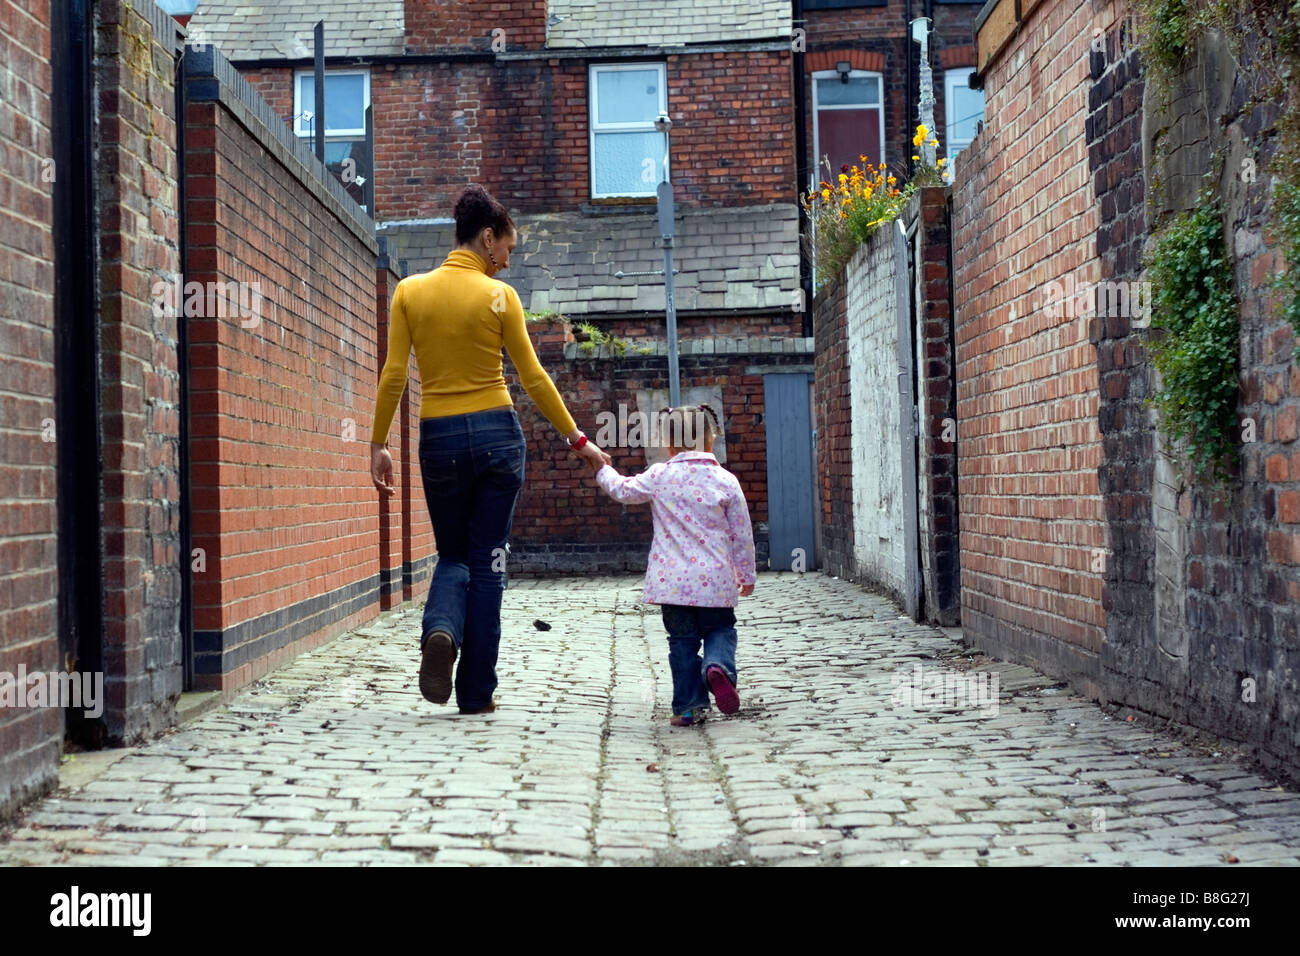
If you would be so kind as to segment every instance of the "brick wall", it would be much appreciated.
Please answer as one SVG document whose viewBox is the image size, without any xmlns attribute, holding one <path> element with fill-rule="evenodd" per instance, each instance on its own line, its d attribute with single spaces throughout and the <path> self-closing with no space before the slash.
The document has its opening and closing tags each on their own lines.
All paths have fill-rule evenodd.
<svg viewBox="0 0 1300 956">
<path fill-rule="evenodd" d="M 407 542 L 422 542 L 400 524 L 410 500 L 402 496 L 385 506 L 386 537 L 381 540 L 376 491 L 369 480 L 367 444 L 379 367 L 377 318 L 397 277 L 376 266 L 378 249 L 369 220 L 224 59 L 212 53 L 187 57 L 187 280 L 238 284 L 248 305 L 260 300 L 260 308 L 223 317 L 210 311 L 190 319 L 192 546 L 203 550 L 207 567 L 194 573 L 195 685 L 231 692 L 292 656 L 368 619 L 381 607 L 385 570 L 390 584 L 408 567 Z M 428 552 L 411 554 L 410 564 L 421 562 Z"/>
<path fill-rule="evenodd" d="M 851 430 L 852 408 L 850 396 L 846 298 L 847 284 L 846 274 L 842 271 L 815 296 L 813 322 L 815 349 L 814 412 L 819 510 L 820 564 L 825 572 L 851 580 L 854 574 L 853 465 L 851 450 Z"/>
<path fill-rule="evenodd" d="M 56 531 L 57 525 L 55 434 L 49 431 L 55 416 L 53 236 L 51 186 L 42 175 L 42 161 L 52 156 L 48 4 L 0 0 L 0 119 L 0 141 L 5 159 L 0 166 L 0 193 L 7 197 L 0 215 L 0 338 L 4 343 L 5 376 L 0 386 L 0 490 L 4 518 L 0 533 L 0 670 L 13 675 L 20 664 L 30 671 L 60 669 L 57 621 Z M 0 820 L 10 814 L 17 805 L 50 789 L 56 783 L 63 716 L 57 708 L 11 709 L 0 709 Z"/>
<path fill-rule="evenodd" d="M 818 467 L 821 478 L 821 543 L 824 569 L 847 579 L 872 584 L 902 600 L 906 587 L 904 527 L 905 516 L 901 426 L 905 416 L 910 431 L 910 410 L 902 411 L 898 390 L 899 270 L 894 226 L 877 230 L 857 251 L 838 276 L 815 299 L 816 374 L 814 380 Z"/>
<path fill-rule="evenodd" d="M 892 0 L 887 6 L 805 11 L 806 48 L 805 73 L 834 70 L 837 61 L 850 61 L 853 69 L 881 72 L 884 89 L 885 161 L 896 173 L 910 168 L 911 142 L 917 121 L 914 110 L 907 107 L 908 44 L 912 49 L 912 90 L 915 98 L 919 81 L 919 45 L 910 40 L 904 0 Z M 930 43 L 940 155 L 946 151 L 944 69 L 972 69 L 977 61 L 972 39 L 980 4 L 934 5 L 932 12 L 934 21 Z M 807 79 L 806 96 L 809 114 L 806 132 L 811 166 L 821 162 L 821 156 L 814 156 L 812 78 Z M 912 4 L 912 17 L 924 16 L 921 3 Z M 827 178 L 824 165 L 816 174 L 817 180 Z"/>
<path fill-rule="evenodd" d="M 1198 202 L 1202 173 L 1216 169 L 1215 156 L 1223 158 L 1223 173 L 1215 184 L 1223 204 L 1241 311 L 1239 420 L 1255 428 L 1254 440 L 1242 441 L 1240 465 L 1223 496 L 1193 480 L 1189 470 L 1169 454 L 1143 401 L 1157 387 L 1145 345 L 1150 332 L 1120 315 L 1093 323 L 1102 382 L 1100 418 L 1106 441 L 1102 482 L 1114 551 L 1104 580 L 1108 615 L 1101 670 L 1108 699 L 1251 744 L 1264 764 L 1294 776 L 1300 741 L 1300 695 L 1287 675 L 1300 635 L 1300 465 L 1296 422 L 1300 412 L 1300 375 L 1294 355 L 1295 336 L 1272 292 L 1272 277 L 1286 267 L 1266 223 L 1271 213 L 1274 103 L 1248 109 L 1225 92 L 1264 68 L 1210 37 L 1186 71 L 1172 82 L 1169 108 L 1144 84 L 1130 37 L 1114 26 L 1093 56 L 1089 107 L 1091 169 L 1100 207 L 1097 241 L 1104 279 L 1131 280 L 1141 276 L 1141 255 L 1149 230 Z M 1239 175 L 1247 159 L 1260 171 L 1256 178 Z M 1158 155 L 1143 136 L 1162 139 Z M 1144 170 L 1143 153 L 1160 157 Z M 1142 201 L 1152 199 L 1151 220 Z M 1207 74 L 1224 80 L 1207 84 Z"/>
<path fill-rule="evenodd" d="M 451 61 L 375 67 L 371 87 L 376 123 L 376 213 L 383 221 L 450 216 L 461 191 L 468 182 L 480 182 L 515 211 L 530 213 L 576 209 L 591 200 L 588 106 L 588 65 L 584 60 Z M 677 204 L 700 206 L 760 205 L 794 200 L 793 106 L 789 51 L 740 51 L 667 57 L 668 105 L 674 123 L 670 160 Z M 278 82 L 260 75 L 259 86 L 274 88 Z"/>
<path fill-rule="evenodd" d="M 491 49 L 494 38 L 508 51 L 523 48 L 540 49 L 544 44 L 546 34 L 547 0 L 513 0 L 509 3 L 498 0 L 479 0 L 472 2 L 457 0 L 405 0 L 406 47 L 407 53 L 425 53 Z"/>
<path fill-rule="evenodd" d="M 100 405 L 103 471 L 102 501 L 105 707 L 104 723 L 109 739 L 132 743 L 173 723 L 173 703 L 182 686 L 180 621 L 181 599 L 178 329 L 176 315 L 155 306 L 155 283 L 166 284 L 179 270 L 178 206 L 172 21 L 150 4 L 145 14 L 122 2 L 98 3 L 95 45 L 99 148 L 95 164 L 98 201 L 100 324 Z"/>
<path fill-rule="evenodd" d="M 1071 275 L 1084 282 L 1096 282 L 1096 213 L 1087 154 L 1088 48 L 1093 26 L 1093 4 L 1079 0 L 1040 3 L 1027 17 L 1027 25 L 986 71 L 985 129 L 960 162 L 952 201 L 956 279 L 957 418 L 961 462 L 959 484 L 963 629 L 986 651 L 1027 661 L 1094 693 L 1105 620 L 1095 551 L 1107 548 L 1104 503 L 1097 483 L 1102 447 L 1098 425 L 1099 377 L 1087 324 L 1065 315 L 1053 319 L 1044 307 L 1047 284 Z"/>
<path fill-rule="evenodd" d="M 916 366 L 918 422 L 918 530 L 925 620 L 944 626 L 956 626 L 960 616 L 960 584 L 957 493 L 956 400 L 952 318 L 951 230 L 947 189 L 927 186 L 914 196 L 907 214 L 908 221 L 920 221 L 910 250 L 915 262 L 915 342 L 913 348 Z"/>
<path fill-rule="evenodd" d="M 569 452 L 562 439 L 519 386 L 507 362 L 514 403 L 529 444 L 525 485 L 516 509 L 511 541 L 511 569 L 515 572 L 644 570 L 653 530 L 649 507 L 614 504 L 597 486 L 590 468 Z M 740 334 L 713 336 L 683 333 L 680 361 L 681 388 L 712 387 L 720 388 L 726 447 L 725 466 L 737 476 L 746 495 L 755 532 L 758 567 L 767 566 L 767 477 L 763 374 L 810 368 L 812 342 L 802 339 L 757 337 Z M 636 410 L 638 390 L 668 389 L 666 343 L 652 336 L 632 337 L 635 324 L 607 323 L 611 333 L 631 343 L 623 358 L 579 352 L 565 324 L 540 322 L 530 327 L 539 359 L 551 375 L 577 423 L 594 441 L 599 430 L 598 413 Z M 614 458 L 614 465 L 624 474 L 635 474 L 647 468 L 644 450 L 604 446 Z M 640 355 L 641 346 L 654 350 L 654 355 Z"/>
</svg>

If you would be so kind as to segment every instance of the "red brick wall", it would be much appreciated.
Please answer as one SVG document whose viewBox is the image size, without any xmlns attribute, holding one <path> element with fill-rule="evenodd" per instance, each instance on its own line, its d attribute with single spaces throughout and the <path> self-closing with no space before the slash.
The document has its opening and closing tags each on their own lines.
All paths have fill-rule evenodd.
<svg viewBox="0 0 1300 956">
<path fill-rule="evenodd" d="M 653 534 L 649 507 L 617 505 L 598 489 L 590 468 L 567 450 L 562 439 L 519 385 L 507 360 L 507 375 L 528 446 L 525 485 L 516 510 L 511 540 L 512 570 L 642 570 Z M 755 530 L 759 567 L 766 566 L 767 472 L 763 371 L 778 372 L 809 363 L 811 355 L 792 353 L 735 353 L 680 356 L 681 387 L 721 386 L 726 437 L 726 467 L 738 477 L 746 496 Z M 642 337 L 635 321 L 602 323 L 610 333 L 631 343 L 624 357 L 564 357 L 564 344 L 574 340 L 563 322 L 535 323 L 529 327 L 540 360 L 552 377 L 579 427 L 595 440 L 599 428 L 597 414 L 608 411 L 617 415 L 620 403 L 635 411 L 638 389 L 668 389 L 667 359 L 636 354 L 637 345 L 655 336 Z M 644 450 L 607 447 L 621 473 L 634 474 L 646 469 Z M 737 320 L 717 335 L 777 335 L 761 319 Z M 698 339 L 704 334 L 693 326 L 682 330 L 682 339 Z"/>
<path fill-rule="evenodd" d="M 918 533 L 925 619 L 942 626 L 956 626 L 960 621 L 960 585 L 957 494 L 956 407 L 952 326 L 951 226 L 948 205 L 948 189 L 927 186 L 916 193 L 908 213 L 909 220 L 918 217 L 920 273 L 916 281 L 917 325 L 913 349 L 916 366 L 919 426 L 918 447 Z"/>
<path fill-rule="evenodd" d="M 1107 537 L 1098 479 L 1102 443 L 1098 426 L 1099 376 L 1086 322 L 1067 317 L 1050 318 L 1043 308 L 1046 284 L 1070 274 L 1087 281 L 1097 280 L 1096 217 L 1087 153 L 1088 46 L 1092 29 L 1092 4 L 1080 0 L 1037 6 L 1025 29 L 986 74 L 986 127 L 959 165 L 953 200 L 956 285 L 957 412 L 960 462 L 959 490 L 963 629 L 987 651 L 1014 656 L 1094 689 L 1105 621 L 1099 573 L 1093 569 L 1094 549 L 1106 549 Z"/>
<path fill-rule="evenodd" d="M 508 51 L 523 48 L 538 49 L 544 45 L 548 4 L 543 0 L 471 0 L 467 3 L 456 0 L 405 0 L 406 47 L 407 53 L 424 53 L 471 49 L 490 50 L 495 37 Z"/>
<path fill-rule="evenodd" d="M 448 217 L 466 183 L 480 182 L 514 209 L 525 213 L 574 209 L 590 201 L 588 65 L 585 61 L 551 59 L 499 62 L 466 60 L 375 66 L 371 73 L 371 95 L 375 118 L 375 203 L 378 220 Z M 699 54 L 667 58 L 669 109 L 674 121 L 671 161 L 677 201 L 681 205 L 732 206 L 794 201 L 795 185 L 790 53 L 778 51 Z M 245 74 L 282 118 L 293 115 L 291 70 L 258 69 Z"/>
<path fill-rule="evenodd" d="M 0 486 L 5 500 L 0 535 L 0 669 L 12 675 L 21 663 L 29 671 L 58 669 L 56 543 L 57 516 L 55 435 L 49 429 L 55 416 L 53 247 L 51 185 L 42 178 L 42 160 L 52 155 L 48 3 L 0 0 L 0 81 L 10 93 L 0 103 L 0 140 L 6 160 L 0 167 L 0 193 L 6 198 L 0 213 L 0 301 L 7 303 L 0 319 L 6 373 L 0 389 Z M 56 783 L 63 714 L 55 708 L 0 710 L 0 819 L 8 815 L 18 804 L 52 787 Z"/>
<path fill-rule="evenodd" d="M 125 3 L 98 4 L 97 81 L 104 92 L 99 98 L 97 174 L 99 241 L 101 420 L 103 471 L 103 551 L 105 723 L 110 738 L 131 743 L 172 724 L 172 700 L 181 690 L 180 606 L 179 384 L 176 315 L 156 306 L 154 283 L 168 283 L 180 268 L 173 54 L 170 36 L 155 37 L 149 20 Z"/>
<path fill-rule="evenodd" d="M 260 317 L 190 318 L 192 546 L 206 551 L 206 570 L 193 574 L 196 684 L 230 692 L 295 655 L 370 618 L 380 608 L 381 568 L 398 573 L 405 557 L 404 498 L 384 505 L 388 533 L 381 553 L 378 497 L 369 477 L 368 435 L 379 368 L 379 327 L 396 277 L 375 267 L 377 248 L 361 220 L 353 220 L 307 165 L 279 160 L 264 141 L 273 131 L 223 104 L 191 101 L 187 118 L 188 257 L 191 281 L 258 283 L 262 302 Z"/>
<path fill-rule="evenodd" d="M 854 539 L 851 428 L 851 393 L 847 340 L 846 273 L 842 271 L 815 296 L 813 323 L 815 344 L 814 405 L 814 424 L 817 434 L 816 452 L 819 505 L 820 564 L 823 570 L 838 577 L 851 578 L 855 571 L 853 564 Z"/>
</svg>

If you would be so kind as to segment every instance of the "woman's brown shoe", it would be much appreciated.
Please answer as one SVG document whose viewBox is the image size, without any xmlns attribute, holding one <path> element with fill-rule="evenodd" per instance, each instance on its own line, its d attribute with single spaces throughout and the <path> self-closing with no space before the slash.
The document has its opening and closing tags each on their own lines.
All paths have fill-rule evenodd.
<svg viewBox="0 0 1300 956">
<path fill-rule="evenodd" d="M 481 714 L 494 712 L 496 709 L 496 703 L 494 698 L 488 705 L 480 708 L 467 708 L 463 707 L 459 708 L 459 714 Z"/>
<path fill-rule="evenodd" d="M 422 695 L 428 700 L 437 704 L 446 704 L 451 697 L 453 667 L 458 652 L 451 635 L 444 631 L 432 631 L 425 640 L 419 674 L 419 685 Z"/>
</svg>

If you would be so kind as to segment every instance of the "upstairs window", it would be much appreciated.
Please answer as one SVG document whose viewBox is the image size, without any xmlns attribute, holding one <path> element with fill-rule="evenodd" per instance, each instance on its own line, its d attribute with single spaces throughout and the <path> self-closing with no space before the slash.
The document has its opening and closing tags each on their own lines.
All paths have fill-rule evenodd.
<svg viewBox="0 0 1300 956">
<path fill-rule="evenodd" d="M 325 164 L 359 205 L 365 206 L 366 191 L 363 187 L 373 178 L 372 147 L 366 141 L 366 111 L 370 104 L 370 76 L 368 71 L 328 71 L 325 75 Z M 294 134 L 306 139 L 309 147 L 314 151 L 314 137 L 317 120 L 315 116 L 315 77 L 313 71 L 300 71 L 295 75 Z"/>
<path fill-rule="evenodd" d="M 811 186 L 822 180 L 834 182 L 843 165 L 862 167 L 861 155 L 866 155 L 868 163 L 880 168 L 884 160 L 883 82 L 881 73 L 852 70 L 845 77 L 835 71 L 819 71 L 812 74 L 814 116 L 814 145 L 816 168 Z M 822 161 L 827 156 L 832 166 L 829 175 Z"/>
<path fill-rule="evenodd" d="M 591 180 L 593 198 L 632 197 L 654 197 L 657 185 L 669 175 L 666 165 L 667 134 L 655 130 L 655 120 L 667 110 L 665 65 L 660 63 L 641 64 L 595 65 L 590 67 L 589 82 Z"/>
<path fill-rule="evenodd" d="M 969 79 L 975 72 L 974 68 L 948 69 L 944 73 L 946 147 L 948 160 L 947 175 L 951 178 L 956 159 L 959 153 L 972 143 L 984 113 L 984 92 L 969 88 Z"/>
</svg>

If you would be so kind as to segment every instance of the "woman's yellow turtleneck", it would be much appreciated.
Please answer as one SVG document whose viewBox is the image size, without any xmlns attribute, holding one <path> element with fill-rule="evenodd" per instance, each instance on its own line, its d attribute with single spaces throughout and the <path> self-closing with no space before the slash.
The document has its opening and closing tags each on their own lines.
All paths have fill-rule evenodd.
<svg viewBox="0 0 1300 956">
<path fill-rule="evenodd" d="M 569 434 L 577 428 L 549 375 L 539 363 L 526 330 L 522 304 L 514 288 L 486 275 L 486 263 L 470 250 L 453 249 L 441 266 L 430 272 L 405 278 L 397 286 L 390 309 L 388 356 L 379 380 L 372 443 L 384 443 L 406 382 L 410 350 L 414 345 L 421 383 L 421 419 L 469 413 L 513 404 L 503 374 L 501 348 L 505 345 L 523 386 L 545 416 L 561 433 Z"/>
</svg>

